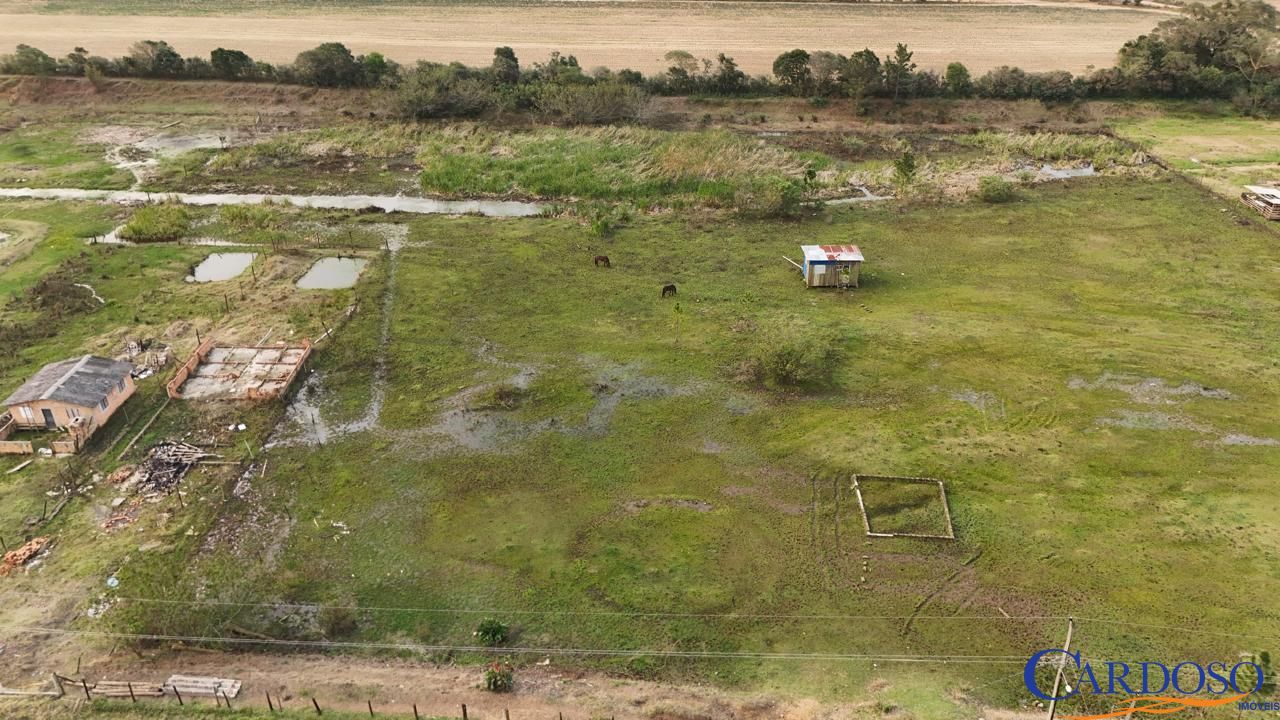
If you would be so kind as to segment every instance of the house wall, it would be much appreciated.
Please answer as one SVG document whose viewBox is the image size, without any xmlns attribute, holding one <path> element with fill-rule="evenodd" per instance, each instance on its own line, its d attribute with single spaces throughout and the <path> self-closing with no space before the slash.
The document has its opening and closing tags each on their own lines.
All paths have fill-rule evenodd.
<svg viewBox="0 0 1280 720">
<path fill-rule="evenodd" d="M 813 262 L 807 264 L 806 282 L 809 287 L 834 287 L 839 285 L 840 277 L 839 265 L 835 263 L 825 263 Z M 860 267 L 860 263 L 853 262 L 850 269 L 850 283 L 853 287 L 857 287 Z"/>
</svg>

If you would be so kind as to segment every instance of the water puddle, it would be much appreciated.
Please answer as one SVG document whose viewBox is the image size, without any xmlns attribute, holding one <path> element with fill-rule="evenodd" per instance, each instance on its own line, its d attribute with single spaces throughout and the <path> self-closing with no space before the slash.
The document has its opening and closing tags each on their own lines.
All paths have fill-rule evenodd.
<svg viewBox="0 0 1280 720">
<path fill-rule="evenodd" d="M 865 186 L 856 186 L 854 189 L 860 192 L 860 195 L 846 197 L 828 200 L 823 201 L 828 205 L 842 205 L 887 200 L 891 200 L 893 196 L 881 196 L 873 193 Z"/>
<path fill-rule="evenodd" d="M 185 279 L 189 282 L 196 282 L 200 283 L 230 280 L 238 276 L 248 269 L 256 257 L 256 253 L 213 253 L 193 269 L 193 273 Z"/>
<path fill-rule="evenodd" d="M 443 214 L 454 215 L 473 214 L 491 217 L 528 217 L 540 214 L 544 207 L 541 203 L 479 199 L 467 200 L 442 200 L 416 197 L 356 195 L 286 195 L 219 193 L 155 193 L 133 190 L 96 190 L 65 188 L 0 188 L 0 198 L 93 201 L 117 203 L 145 203 L 174 202 L 196 206 L 256 205 L 266 203 L 284 203 L 306 208 L 360 210 L 374 208 L 387 212 L 401 212 L 413 214 Z"/>
<path fill-rule="evenodd" d="M 1098 175 L 1093 165 L 1089 164 L 1082 167 L 1074 168 L 1056 168 L 1049 164 L 1045 164 L 1039 169 L 1040 174 L 1049 179 L 1066 179 L 1080 177 L 1090 177 Z"/>
<path fill-rule="evenodd" d="M 352 287 L 367 264 L 367 259 L 344 257 L 329 257 L 318 260 L 297 283 L 298 287 L 304 289 L 318 289 L 322 290 L 341 289 Z"/>
</svg>

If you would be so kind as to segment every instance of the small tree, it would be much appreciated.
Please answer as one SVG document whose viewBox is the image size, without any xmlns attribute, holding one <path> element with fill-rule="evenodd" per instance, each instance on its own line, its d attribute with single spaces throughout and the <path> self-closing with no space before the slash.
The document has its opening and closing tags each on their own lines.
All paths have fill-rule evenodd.
<svg viewBox="0 0 1280 720">
<path fill-rule="evenodd" d="M 294 69 L 300 81 L 306 84 L 324 87 L 350 87 L 358 85 L 363 78 L 362 67 L 346 46 L 340 43 L 325 43 L 299 54 L 294 63 Z"/>
<path fill-rule="evenodd" d="M 904 148 L 899 158 L 895 160 L 893 164 L 894 172 L 893 182 L 901 190 L 905 190 L 913 184 L 916 178 L 918 168 L 916 159 L 910 148 Z"/>
<path fill-rule="evenodd" d="M 251 57 L 242 51 L 217 48 L 210 53 L 210 61 L 214 74 L 219 78 L 225 80 L 241 80 L 253 77 L 256 66 Z"/>
<path fill-rule="evenodd" d="M 151 77 L 178 77 L 182 75 L 184 68 L 184 61 L 181 55 L 165 41 L 146 40 L 137 42 L 131 47 L 129 55 L 126 59 L 140 75 Z"/>
<path fill-rule="evenodd" d="M 774 61 L 772 67 L 773 73 L 785 90 L 794 95 L 802 95 L 806 93 L 810 83 L 811 71 L 809 64 L 810 56 L 808 52 L 802 49 L 795 49 L 781 54 Z"/>
<path fill-rule="evenodd" d="M 952 62 L 946 68 L 944 76 L 944 86 L 948 96 L 960 98 L 971 96 L 973 89 L 973 85 L 970 73 L 964 64 L 957 62 Z"/>
<path fill-rule="evenodd" d="M 506 84 L 514 84 L 518 82 L 520 77 L 520 68 L 518 59 L 512 48 L 504 46 L 494 48 L 494 55 L 490 69 L 497 81 Z"/>
<path fill-rule="evenodd" d="M 489 646 L 497 646 L 506 642 L 509 636 L 509 626 L 495 619 L 487 618 L 480 622 L 473 634 L 478 640 Z"/>
<path fill-rule="evenodd" d="M 886 57 L 883 67 L 885 80 L 892 93 L 892 98 L 898 102 L 903 89 L 910 91 L 912 76 L 917 66 L 912 60 L 913 54 L 905 44 L 898 43 L 893 55 Z"/>
<path fill-rule="evenodd" d="M 0 72 L 22 75 L 51 75 L 57 70 L 57 63 L 52 57 L 37 48 L 23 44 L 18 44 L 15 53 L 0 58 Z"/>
</svg>

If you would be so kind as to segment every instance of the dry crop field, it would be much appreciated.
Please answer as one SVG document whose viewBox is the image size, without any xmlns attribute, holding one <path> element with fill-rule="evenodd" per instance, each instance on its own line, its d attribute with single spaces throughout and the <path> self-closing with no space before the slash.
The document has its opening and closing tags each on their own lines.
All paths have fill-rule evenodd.
<svg viewBox="0 0 1280 720">
<path fill-rule="evenodd" d="M 664 69 L 663 53 L 677 48 L 711 59 L 720 51 L 734 57 L 748 73 L 768 73 L 775 56 L 796 47 L 848 52 L 868 46 L 883 54 L 897 41 L 910 45 L 920 66 L 939 69 L 952 61 L 961 61 L 977 72 L 1008 64 L 1031 70 L 1065 69 L 1074 72 L 1111 65 L 1117 48 L 1169 16 L 1162 11 L 1045 3 L 916 5 L 687 2 L 538 3 L 518 6 L 519 22 L 514 24 L 512 4 L 422 4 L 411 7 L 356 3 L 347 9 L 334 7 L 301 15 L 292 2 L 277 3 L 269 13 L 261 5 L 240 3 L 159 5 L 148 0 L 108 4 L 93 0 L 55 3 L 0 1 L 0 49 L 27 42 L 57 56 L 83 45 L 95 54 L 118 55 L 139 39 L 166 39 L 184 54 L 203 54 L 227 44 L 266 61 L 284 62 L 321 42 L 339 40 L 358 52 L 378 51 L 403 64 L 420 60 L 488 64 L 494 46 L 512 46 L 525 62 L 544 59 L 554 50 L 577 56 L 584 67 L 632 68 L 648 72 Z M 181 13 L 201 14 L 197 23 Z M 45 11 L 59 12 L 54 22 Z"/>
</svg>

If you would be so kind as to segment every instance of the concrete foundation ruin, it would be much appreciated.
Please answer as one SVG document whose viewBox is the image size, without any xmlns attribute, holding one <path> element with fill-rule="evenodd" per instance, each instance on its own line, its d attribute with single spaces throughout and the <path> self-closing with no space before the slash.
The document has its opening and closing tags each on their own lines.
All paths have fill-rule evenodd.
<svg viewBox="0 0 1280 720">
<path fill-rule="evenodd" d="M 304 339 L 300 345 L 250 346 L 231 346 L 217 345 L 211 337 L 202 342 L 190 358 L 181 366 L 166 386 L 170 398 L 192 400 L 259 400 L 277 397 L 284 393 L 297 376 L 312 350 L 312 342 Z"/>
</svg>

